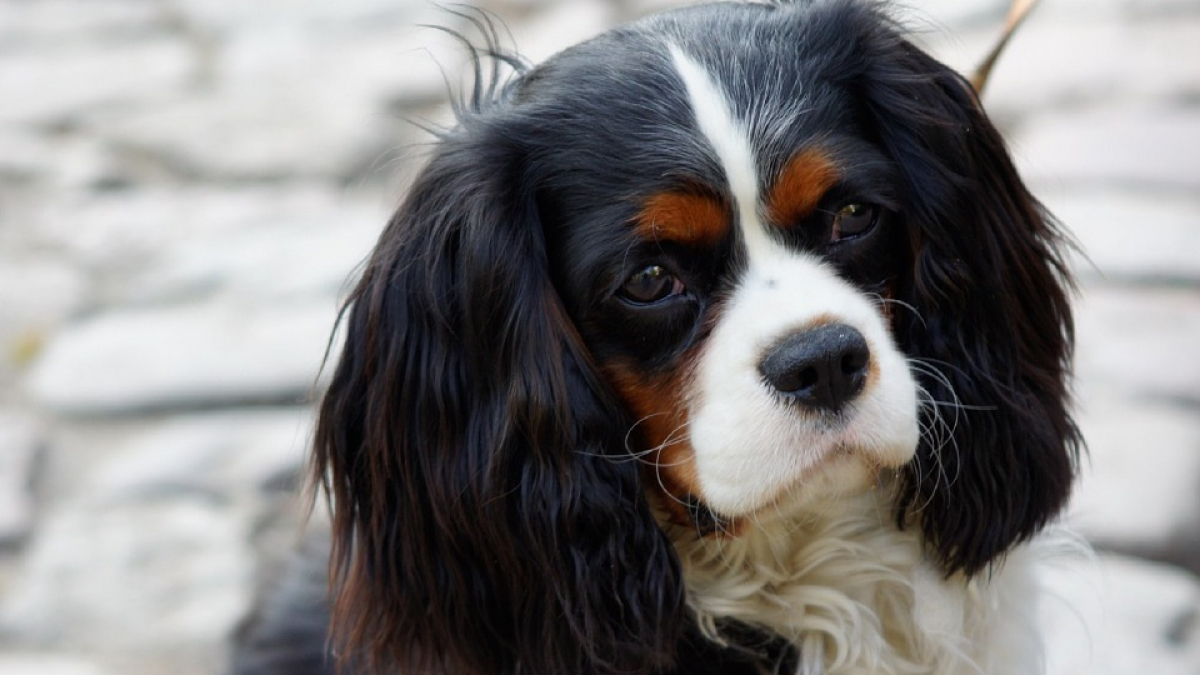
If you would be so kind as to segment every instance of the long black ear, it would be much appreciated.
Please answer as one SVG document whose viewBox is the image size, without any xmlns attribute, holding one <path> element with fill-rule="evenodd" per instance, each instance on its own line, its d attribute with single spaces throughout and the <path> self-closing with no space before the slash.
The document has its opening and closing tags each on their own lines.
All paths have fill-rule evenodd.
<svg viewBox="0 0 1200 675">
<path fill-rule="evenodd" d="M 439 142 L 436 153 L 389 224 L 348 303 L 344 351 L 323 401 L 315 441 L 315 476 L 332 496 L 334 543 L 332 562 L 334 643 L 340 657 L 379 672 L 481 674 L 655 672 L 670 659 L 685 617 L 679 564 L 645 503 L 634 462 L 619 461 L 629 420 L 606 392 L 550 280 L 544 234 L 522 154 L 519 114 L 503 107 L 469 114 Z"/>
<path fill-rule="evenodd" d="M 904 41 L 884 34 L 869 42 L 873 50 L 863 84 L 871 123 L 903 178 L 905 219 L 911 236 L 911 272 L 900 288 L 895 309 L 896 338 L 913 361 L 926 396 L 923 417 L 924 434 L 916 459 L 905 475 L 901 521 L 918 517 L 927 539 L 949 572 L 977 573 L 1013 545 L 1033 535 L 1061 510 L 1069 496 L 1081 439 L 1069 412 L 1068 382 L 1074 329 L 1068 297 L 1071 285 L 1062 255 L 1063 241 L 1055 223 L 1022 183 L 999 135 L 983 111 L 969 84 L 960 76 Z"/>
</svg>

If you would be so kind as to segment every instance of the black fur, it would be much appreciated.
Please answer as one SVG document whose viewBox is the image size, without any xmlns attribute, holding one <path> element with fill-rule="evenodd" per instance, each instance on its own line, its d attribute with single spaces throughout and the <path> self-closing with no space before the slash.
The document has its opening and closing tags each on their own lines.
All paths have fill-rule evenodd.
<svg viewBox="0 0 1200 675">
<path fill-rule="evenodd" d="M 665 665 L 682 628 L 682 586 L 669 543 L 651 518 L 633 463 L 616 461 L 629 423 L 602 385 L 550 281 L 543 228 L 533 194 L 524 178 L 523 149 L 511 139 L 511 120 L 501 112 L 464 120 L 452 136 L 446 138 L 389 227 L 350 302 L 347 344 L 321 408 L 316 441 L 317 470 L 333 496 L 338 620 L 342 647 L 370 664 L 399 663 L 414 672 L 497 673 L 619 673 Z"/>
<path fill-rule="evenodd" d="M 906 475 L 907 499 L 900 504 L 900 521 L 916 517 L 947 570 L 976 574 L 1012 546 L 1036 533 L 1063 508 L 1071 489 L 1081 438 L 1068 410 L 1068 383 L 1074 327 L 1068 299 L 1069 276 L 1060 251 L 1063 242 L 1055 223 L 1023 185 L 1000 138 L 965 79 L 908 44 L 882 37 L 865 44 L 869 64 L 860 83 L 880 142 L 899 167 L 906 194 L 904 209 L 913 264 L 896 294 L 913 312 L 898 311 L 894 329 L 901 348 L 918 361 L 919 380 L 929 399 L 922 424 L 928 430 Z"/>
<path fill-rule="evenodd" d="M 336 675 L 336 661 L 329 652 L 327 638 L 330 622 L 327 563 L 331 543 L 327 530 L 311 534 L 296 555 L 286 560 L 269 565 L 269 576 L 260 601 L 240 624 L 234 637 L 231 675 Z M 353 672 L 353 664 L 345 663 L 349 671 Z"/>
</svg>

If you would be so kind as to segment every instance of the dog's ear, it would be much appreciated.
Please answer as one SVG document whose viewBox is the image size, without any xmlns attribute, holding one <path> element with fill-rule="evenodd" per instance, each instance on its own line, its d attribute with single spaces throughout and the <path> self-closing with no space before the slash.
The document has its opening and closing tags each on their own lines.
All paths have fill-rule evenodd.
<svg viewBox="0 0 1200 675">
<path fill-rule="evenodd" d="M 670 544 L 656 526 L 641 490 L 635 462 L 621 461 L 628 419 L 598 377 L 550 279 L 544 232 L 511 110 L 470 115 L 440 141 L 433 158 L 384 232 L 346 309 L 344 349 L 320 408 L 315 444 L 315 473 L 332 497 L 335 542 L 332 561 L 334 644 L 344 657 L 382 672 L 479 674 L 656 672 L 671 657 L 684 617 L 681 575 Z"/>
<path fill-rule="evenodd" d="M 863 95 L 872 128 L 902 176 L 905 218 L 911 246 L 911 272 L 900 283 L 894 315 L 898 342 L 911 358 L 924 391 L 923 436 L 916 460 L 906 472 L 900 519 L 917 519 L 948 572 L 977 573 L 1012 546 L 1036 533 L 1063 508 L 1069 493 L 1081 440 L 1069 412 L 1068 381 L 1073 339 L 1069 276 L 1062 256 L 1063 240 L 1053 220 L 1030 194 L 1017 173 L 1003 143 L 969 84 L 959 75 L 901 39 L 886 34 L 870 41 Z"/>
</svg>

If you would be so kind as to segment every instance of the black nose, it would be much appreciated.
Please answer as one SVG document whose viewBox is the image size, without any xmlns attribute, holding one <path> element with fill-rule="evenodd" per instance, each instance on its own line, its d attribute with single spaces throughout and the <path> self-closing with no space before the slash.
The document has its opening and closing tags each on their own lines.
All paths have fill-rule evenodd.
<svg viewBox="0 0 1200 675">
<path fill-rule="evenodd" d="M 871 352 L 862 334 L 852 327 L 842 324 L 831 324 L 787 336 L 775 344 L 760 362 L 759 370 L 769 384 L 788 398 L 804 406 L 836 411 L 862 391 L 867 375 Z"/>
</svg>

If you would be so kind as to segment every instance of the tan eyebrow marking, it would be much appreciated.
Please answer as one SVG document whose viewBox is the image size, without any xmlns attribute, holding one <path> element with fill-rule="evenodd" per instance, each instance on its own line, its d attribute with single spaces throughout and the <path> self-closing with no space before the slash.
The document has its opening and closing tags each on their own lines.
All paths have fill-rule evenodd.
<svg viewBox="0 0 1200 675">
<path fill-rule="evenodd" d="M 636 219 L 636 232 L 647 240 L 668 240 L 684 244 L 704 246 L 715 246 L 727 235 L 730 219 L 727 208 L 717 199 L 709 195 L 679 192 L 661 192 L 648 197 Z"/>
<path fill-rule="evenodd" d="M 827 191 L 840 180 L 840 172 L 829 157 L 821 149 L 807 148 L 794 154 L 780 174 L 769 194 L 767 202 L 767 213 L 772 223 L 779 227 L 787 228 L 813 213 Z"/>
</svg>

